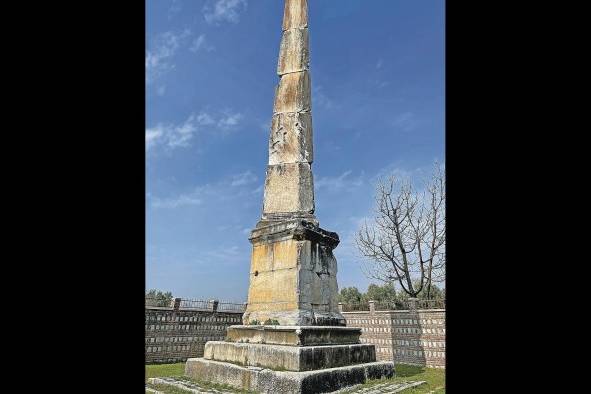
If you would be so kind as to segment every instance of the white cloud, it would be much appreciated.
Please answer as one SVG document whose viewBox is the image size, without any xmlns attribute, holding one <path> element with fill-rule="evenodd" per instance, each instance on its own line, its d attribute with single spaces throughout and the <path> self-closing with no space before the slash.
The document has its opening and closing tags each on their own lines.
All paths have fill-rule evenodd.
<svg viewBox="0 0 591 394">
<path fill-rule="evenodd" d="M 172 3 L 169 9 L 168 10 L 168 17 L 169 21 L 171 19 L 177 14 L 181 11 L 182 7 L 180 1 L 181 0 L 172 0 L 171 3 Z"/>
<path fill-rule="evenodd" d="M 231 258 L 237 257 L 240 253 L 239 254 L 240 250 L 238 246 L 233 246 L 229 247 L 221 247 L 217 249 L 207 251 L 205 254 L 209 257 L 213 258 L 216 261 L 225 261 Z"/>
<path fill-rule="evenodd" d="M 242 119 L 243 115 L 240 113 L 233 113 L 230 111 L 225 111 L 222 117 L 218 120 L 217 125 L 220 129 L 224 130 L 228 130 L 233 128 L 238 125 L 239 121 Z"/>
<path fill-rule="evenodd" d="M 256 182 L 258 179 L 256 175 L 254 175 L 250 170 L 240 174 L 234 175 L 232 180 L 231 182 L 231 186 L 240 186 Z"/>
<path fill-rule="evenodd" d="M 363 173 L 357 177 L 350 177 L 353 171 L 349 170 L 338 176 L 334 177 L 322 177 L 314 182 L 315 188 L 320 189 L 326 189 L 330 191 L 340 191 L 344 189 L 350 190 L 360 186 L 364 184 Z"/>
<path fill-rule="evenodd" d="M 240 19 L 240 14 L 246 10 L 247 6 L 247 0 L 211 0 L 203 7 L 203 12 L 205 19 L 208 23 L 215 24 L 221 22 L 225 22 L 238 23 Z"/>
<path fill-rule="evenodd" d="M 383 65 L 383 60 L 381 59 L 379 59 L 376 65 L 376 69 L 380 69 Z"/>
<path fill-rule="evenodd" d="M 160 125 L 156 127 L 151 129 L 146 129 L 146 149 L 148 150 L 154 146 L 162 137 L 164 133 L 163 129 Z"/>
<path fill-rule="evenodd" d="M 193 40 L 191 47 L 189 49 L 190 51 L 195 53 L 201 50 L 205 50 L 205 51 L 209 52 L 215 49 L 215 47 L 209 44 L 208 40 L 206 38 L 205 34 L 200 34 L 197 38 Z"/>
<path fill-rule="evenodd" d="M 200 125 L 211 125 L 215 123 L 214 119 L 209 114 L 205 112 L 201 112 L 197 117 L 197 121 L 198 121 Z"/>
<path fill-rule="evenodd" d="M 406 112 L 401 114 L 400 114 L 394 118 L 393 122 L 393 126 L 405 132 L 409 132 L 415 129 L 418 123 L 413 112 Z"/>
<path fill-rule="evenodd" d="M 168 135 L 168 141 L 167 143 L 170 148 L 181 147 L 185 147 L 189 146 L 189 143 L 198 129 L 198 125 L 196 116 L 192 114 L 186 121 L 178 126 L 173 128 L 169 130 Z"/>
<path fill-rule="evenodd" d="M 146 74 L 146 84 L 151 84 L 160 77 L 174 69 L 175 65 L 173 61 L 175 55 L 185 40 L 191 35 L 190 29 L 186 29 L 181 32 L 168 31 L 159 35 L 155 38 L 151 49 L 146 52 L 145 60 Z"/>
<path fill-rule="evenodd" d="M 182 148 L 189 147 L 195 136 L 206 126 L 225 131 L 236 128 L 242 116 L 240 113 L 233 113 L 227 110 L 217 117 L 207 112 L 203 111 L 197 114 L 193 113 L 183 122 L 179 124 L 163 123 L 158 123 L 156 126 L 146 129 L 146 150 L 150 151 L 158 145 L 164 146 L 169 149 Z"/>
<path fill-rule="evenodd" d="M 187 206 L 196 206 L 205 205 L 210 202 L 218 204 L 222 201 L 226 201 L 238 199 L 242 200 L 251 193 L 249 185 L 258 181 L 258 177 L 249 170 L 244 172 L 232 175 L 225 178 L 216 183 L 203 185 L 196 187 L 191 191 L 179 194 L 180 195 L 164 198 L 154 197 L 150 198 L 152 208 L 165 208 L 172 209 Z M 241 226 L 235 230 L 239 231 L 244 227 Z"/>
<path fill-rule="evenodd" d="M 376 174 L 371 178 L 370 183 L 375 184 L 378 180 L 392 176 L 399 179 L 410 179 L 413 177 L 415 177 L 421 173 L 421 168 L 410 169 L 406 169 L 401 167 L 399 162 L 394 162 L 378 170 Z M 372 192 L 374 191 L 372 188 Z"/>
<path fill-rule="evenodd" d="M 186 147 L 190 146 L 190 142 L 198 130 L 200 126 L 207 124 L 203 119 L 207 120 L 208 114 L 200 114 L 198 115 L 192 114 L 182 123 L 177 125 L 171 124 L 166 124 L 158 123 L 155 127 L 146 129 L 146 150 L 149 150 L 160 144 L 164 145 L 171 149 L 181 147 Z"/>
<path fill-rule="evenodd" d="M 181 195 L 174 198 L 166 199 L 153 198 L 152 202 L 152 207 L 157 208 L 175 208 L 184 206 L 195 205 L 201 205 L 203 201 L 193 195 Z"/>
<path fill-rule="evenodd" d="M 331 109 L 335 107 L 335 105 L 333 101 L 325 94 L 322 86 L 317 86 L 313 88 L 312 93 L 312 101 L 313 105 L 316 104 L 325 109 Z"/>
<path fill-rule="evenodd" d="M 264 184 L 262 184 L 257 187 L 257 188 L 252 191 L 252 194 L 259 194 L 263 192 L 264 188 Z"/>
</svg>

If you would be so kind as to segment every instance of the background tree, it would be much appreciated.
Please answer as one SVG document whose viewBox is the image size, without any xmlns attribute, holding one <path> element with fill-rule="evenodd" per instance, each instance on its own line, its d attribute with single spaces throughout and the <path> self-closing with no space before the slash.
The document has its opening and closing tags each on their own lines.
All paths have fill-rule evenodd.
<svg viewBox="0 0 591 394">
<path fill-rule="evenodd" d="M 341 289 L 338 298 L 339 302 L 347 304 L 352 304 L 365 303 L 369 301 L 384 302 L 384 303 L 397 301 L 401 298 L 408 297 L 402 292 L 396 292 L 393 283 L 387 283 L 382 285 L 370 284 L 366 292 L 362 293 L 355 287 L 349 287 Z"/>
<path fill-rule="evenodd" d="M 150 300 L 149 301 L 152 306 L 166 307 L 170 306 L 171 302 L 172 302 L 173 296 L 171 292 L 167 292 L 165 293 L 159 290 L 153 289 L 146 292 L 145 297 L 146 301 Z"/>
<path fill-rule="evenodd" d="M 344 303 L 347 304 L 356 304 L 361 302 L 362 296 L 362 295 L 356 287 L 348 287 L 341 289 L 341 290 L 338 296 L 338 302 Z"/>
<path fill-rule="evenodd" d="M 394 287 L 392 283 L 386 283 L 381 286 L 374 284 L 370 284 L 366 293 L 362 295 L 362 300 L 365 302 L 372 300 L 378 302 L 395 302 L 397 299 L 397 295 Z"/>
<path fill-rule="evenodd" d="M 434 284 L 432 284 L 430 290 L 429 295 L 426 290 L 424 288 L 422 292 L 418 294 L 418 298 L 422 300 L 443 300 L 445 299 L 445 295 L 444 291 Z"/>
<path fill-rule="evenodd" d="M 426 298 L 432 297 L 433 282 L 442 282 L 445 277 L 445 181 L 444 168 L 436 163 L 434 171 L 423 192 L 417 192 L 409 179 L 404 179 L 393 176 L 378 181 L 376 192 L 376 205 L 374 219 L 363 225 L 358 232 L 356 238 L 358 249 L 366 261 L 365 272 L 367 276 L 387 283 L 397 281 L 405 293 L 412 297 L 417 297 L 423 290 Z"/>
<path fill-rule="evenodd" d="M 429 294 L 427 294 L 427 289 L 425 286 L 423 289 L 417 296 L 418 299 L 423 300 L 444 300 L 445 298 L 445 292 L 436 285 L 432 284 Z M 415 287 L 418 287 L 418 281 L 415 281 Z"/>
</svg>

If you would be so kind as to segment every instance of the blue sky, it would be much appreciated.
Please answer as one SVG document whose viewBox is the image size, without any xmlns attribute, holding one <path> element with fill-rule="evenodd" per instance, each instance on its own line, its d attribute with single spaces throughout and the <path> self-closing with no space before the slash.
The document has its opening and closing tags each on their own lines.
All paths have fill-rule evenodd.
<svg viewBox="0 0 591 394">
<path fill-rule="evenodd" d="M 172 291 L 175 296 L 246 301 L 251 248 L 247 235 L 261 216 L 269 128 L 272 112 L 284 0 L 146 0 L 146 287 Z M 435 161 L 445 161 L 445 67 L 444 0 L 309 0 L 313 123 L 315 159 L 313 169 L 315 184 L 316 214 L 322 228 L 339 233 L 342 242 L 336 249 L 339 287 L 357 286 L 363 292 L 371 281 L 364 277 L 352 238 L 361 221 L 372 214 L 373 186 L 377 176 L 395 173 L 416 178 L 428 175 Z"/>
</svg>

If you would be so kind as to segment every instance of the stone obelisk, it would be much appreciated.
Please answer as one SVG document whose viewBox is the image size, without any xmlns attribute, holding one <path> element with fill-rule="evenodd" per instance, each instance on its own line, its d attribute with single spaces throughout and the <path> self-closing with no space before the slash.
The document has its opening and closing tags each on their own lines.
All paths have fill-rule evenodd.
<svg viewBox="0 0 591 394">
<path fill-rule="evenodd" d="M 247 309 L 244 315 L 244 324 L 255 322 L 275 321 L 282 325 L 344 325 L 345 321 L 337 308 L 337 264 L 332 251 L 339 242 L 338 235 L 321 229 L 315 216 L 312 164 L 313 158 L 313 147 L 311 101 L 311 86 L 309 68 L 308 3 L 304 0 L 287 0 L 285 4 L 281 44 L 277 70 L 280 80 L 276 89 L 269 141 L 269 158 L 265 182 L 262 218 L 251 234 L 250 240 L 253 244 Z"/>
<path fill-rule="evenodd" d="M 309 68 L 308 0 L 285 0 L 284 16 L 278 68 L 280 80 L 276 90 L 269 144 L 269 161 L 267 166 L 262 216 L 249 238 L 253 246 L 251 261 L 247 308 L 243 316 L 243 325 L 229 327 L 225 341 L 206 342 L 203 358 L 187 359 L 185 375 L 198 379 L 266 393 L 326 393 L 371 379 L 394 376 L 393 362 L 376 362 L 375 345 L 360 344 L 361 328 L 345 327 L 345 321 L 337 307 L 337 263 L 332 251 L 339 243 L 338 234 L 321 229 L 314 213 L 314 197 L 312 167 L 313 153 L 310 79 Z"/>
</svg>

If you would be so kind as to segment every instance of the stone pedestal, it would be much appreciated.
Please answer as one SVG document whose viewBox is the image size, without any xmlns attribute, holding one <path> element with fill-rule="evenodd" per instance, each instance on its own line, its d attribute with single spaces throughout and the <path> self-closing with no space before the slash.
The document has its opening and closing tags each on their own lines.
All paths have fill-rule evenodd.
<svg viewBox="0 0 591 394">
<path fill-rule="evenodd" d="M 313 219 L 266 217 L 256 227 L 249 238 L 253 245 L 251 260 L 250 279 L 247 308 L 243 317 L 244 325 L 255 323 L 263 324 L 268 321 L 282 325 L 295 326 L 321 325 L 326 326 L 345 326 L 345 321 L 338 308 L 337 299 L 338 290 L 337 283 L 337 263 L 332 251 L 339 244 L 338 234 L 321 229 Z"/>
<path fill-rule="evenodd" d="M 348 386 L 364 383 L 369 379 L 377 379 L 394 376 L 394 366 L 392 362 L 376 362 L 375 345 L 359 344 L 360 328 L 321 326 L 230 326 L 226 341 L 211 341 L 206 344 L 203 358 L 193 358 L 186 361 L 185 375 L 198 380 L 230 385 L 236 388 L 264 393 L 325 393 L 335 391 Z"/>
</svg>

